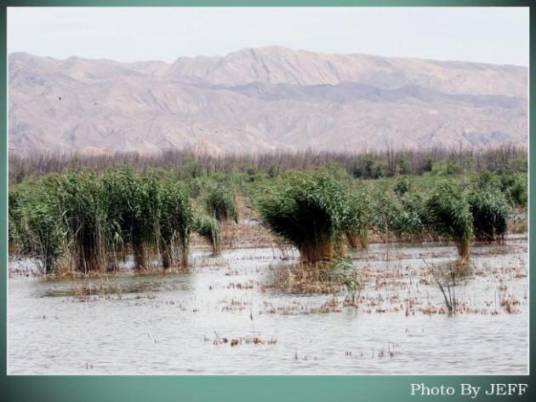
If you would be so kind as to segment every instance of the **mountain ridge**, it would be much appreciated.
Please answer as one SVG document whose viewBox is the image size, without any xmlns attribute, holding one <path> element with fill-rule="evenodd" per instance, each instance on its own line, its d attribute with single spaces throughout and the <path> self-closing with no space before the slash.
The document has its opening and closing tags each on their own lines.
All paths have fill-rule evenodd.
<svg viewBox="0 0 536 402">
<path fill-rule="evenodd" d="M 73 57 L 62 60 L 19 53 L 9 54 L 9 152 L 25 155 L 46 152 L 112 153 L 118 151 L 153 153 L 168 149 L 190 148 L 214 154 L 303 150 L 350 151 L 354 152 L 366 149 L 383 149 L 387 146 L 417 148 L 443 146 L 487 147 L 507 144 L 524 145 L 527 141 L 527 109 L 528 70 L 520 66 L 394 58 L 356 54 L 344 55 L 299 51 L 278 47 L 245 49 L 220 57 L 180 57 L 172 63 L 153 61 L 124 63 L 106 59 L 88 59 Z"/>
</svg>

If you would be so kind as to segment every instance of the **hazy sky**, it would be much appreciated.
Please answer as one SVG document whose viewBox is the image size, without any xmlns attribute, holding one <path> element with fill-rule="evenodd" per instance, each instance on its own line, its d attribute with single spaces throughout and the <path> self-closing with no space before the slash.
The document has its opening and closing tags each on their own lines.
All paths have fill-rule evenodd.
<svg viewBox="0 0 536 402">
<path fill-rule="evenodd" d="M 529 62 L 529 8 L 361 8 L 82 8 L 8 8 L 8 52 L 22 51 L 38 55 L 65 58 L 72 56 L 92 58 L 107 58 L 124 61 L 153 60 L 174 61 L 178 56 L 221 55 L 244 48 L 278 45 L 298 49 L 342 53 L 364 53 L 387 56 L 412 57 L 525 65 Z"/>
</svg>

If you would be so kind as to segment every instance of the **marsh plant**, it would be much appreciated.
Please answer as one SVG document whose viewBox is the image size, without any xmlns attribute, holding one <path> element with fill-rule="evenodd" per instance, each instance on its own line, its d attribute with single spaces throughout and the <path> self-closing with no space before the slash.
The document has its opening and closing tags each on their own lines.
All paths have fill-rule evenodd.
<svg viewBox="0 0 536 402">
<path fill-rule="evenodd" d="M 371 207 L 371 201 L 368 196 L 367 189 L 363 185 L 356 189 L 348 188 L 348 194 L 345 201 L 346 207 L 344 210 L 343 227 L 348 244 L 352 249 L 366 249 L 368 246 L 368 235 L 370 227 L 371 227 L 370 220 L 372 212 Z"/>
<path fill-rule="evenodd" d="M 107 226 L 110 231 L 111 247 L 130 245 L 134 256 L 135 268 L 141 270 L 148 268 L 147 253 L 149 246 L 154 245 L 158 238 L 158 211 L 159 197 L 157 184 L 154 178 L 136 175 L 129 168 L 107 172 L 103 178 L 103 187 L 105 207 L 107 212 Z"/>
<path fill-rule="evenodd" d="M 438 185 L 426 203 L 426 223 L 429 229 L 438 235 L 447 238 L 455 243 L 461 260 L 465 260 L 469 257 L 470 251 L 470 241 L 473 234 L 473 220 L 467 195 L 460 185 L 448 182 L 443 182 Z"/>
<path fill-rule="evenodd" d="M 91 272 L 117 269 L 119 257 L 132 253 L 136 269 L 141 270 L 149 268 L 149 259 L 158 255 L 164 268 L 179 265 L 183 267 L 188 263 L 189 238 L 194 224 L 190 197 L 185 185 L 173 180 L 161 180 L 153 174 L 140 174 L 124 168 L 108 171 L 101 175 L 82 173 L 49 176 L 29 186 L 22 185 L 10 192 L 10 242 L 19 254 L 32 256 L 39 261 L 47 273 L 55 271 L 60 257 L 65 257 L 76 271 L 86 274 Z"/>
<path fill-rule="evenodd" d="M 455 243 L 462 263 L 469 258 L 471 240 L 502 241 L 515 217 L 518 228 L 526 217 L 526 173 L 511 170 L 510 163 L 503 166 L 491 159 L 485 163 L 498 170 L 469 175 L 435 175 L 432 168 L 421 176 L 402 176 L 372 180 L 354 177 L 337 162 L 347 160 L 325 155 L 319 159 L 297 158 L 291 163 L 302 163 L 297 171 L 277 168 L 277 174 L 267 173 L 276 161 L 282 165 L 284 161 L 274 157 L 248 162 L 246 170 L 212 172 L 214 165 L 232 167 L 244 160 L 197 160 L 193 163 L 182 161 L 189 168 L 183 171 L 119 167 L 79 171 L 30 177 L 9 188 L 9 247 L 12 254 L 35 258 L 46 272 L 53 272 L 62 264 L 82 273 L 116 270 L 122 261 L 132 254 L 136 270 L 144 270 L 156 265 L 166 268 L 187 266 L 191 234 L 195 232 L 210 243 L 214 255 L 220 254 L 225 239 L 230 239 L 234 233 L 259 234 L 270 241 L 270 233 L 244 226 L 238 228 L 239 208 L 253 208 L 244 211 L 251 223 L 258 217 L 277 239 L 298 249 L 303 264 L 325 263 L 332 268 L 338 258 L 346 254 L 348 247 L 355 249 L 366 248 L 369 240 L 400 241 L 448 240 Z M 411 173 L 407 158 L 362 158 L 357 165 L 365 177 L 372 173 L 371 167 L 389 170 L 404 165 L 396 171 Z M 469 159 L 462 163 L 464 172 L 471 168 Z M 321 169 L 307 169 L 323 163 L 327 166 Z"/>
<path fill-rule="evenodd" d="M 507 223 L 509 215 L 509 206 L 503 194 L 499 191 L 487 188 L 475 191 L 471 194 L 469 199 L 473 222 L 474 233 L 476 240 L 488 242 L 495 241 L 503 241 L 507 230 Z"/>
<path fill-rule="evenodd" d="M 204 199 L 205 208 L 208 214 L 213 217 L 219 222 L 224 222 L 233 221 L 238 224 L 239 216 L 234 191 L 226 188 L 221 184 L 211 186 L 207 189 L 207 193 Z"/>
<path fill-rule="evenodd" d="M 75 175 L 71 174 L 58 180 L 57 193 L 58 206 L 61 212 L 62 222 L 66 230 L 74 266 L 80 272 L 98 271 L 104 268 L 106 264 L 106 252 L 104 243 L 106 214 L 100 184 L 93 174 L 85 174 Z"/>
<path fill-rule="evenodd" d="M 270 193 L 265 195 L 258 200 L 258 206 L 264 223 L 276 234 L 287 240 L 299 250 L 302 262 L 309 263 L 315 263 L 323 261 L 331 261 L 335 256 L 336 245 L 348 229 L 347 210 L 347 197 L 344 186 L 326 172 L 316 172 L 314 173 L 295 173 L 289 174 L 283 178 L 272 188 Z"/>
<path fill-rule="evenodd" d="M 186 268 L 188 264 L 188 256 L 190 235 L 194 225 L 194 220 L 193 211 L 187 189 L 185 186 L 175 182 L 164 182 L 159 185 L 158 225 L 159 245 L 163 267 L 166 268 L 176 265 L 179 260 L 181 268 Z"/>
<path fill-rule="evenodd" d="M 194 229 L 196 233 L 209 242 L 212 248 L 212 252 L 213 256 L 218 256 L 221 252 L 221 242 L 220 223 L 213 217 L 202 213 L 197 215 L 194 220 Z"/>
<path fill-rule="evenodd" d="M 28 187 L 23 191 L 12 192 L 9 199 L 10 205 L 9 218 L 10 216 L 9 236 L 15 247 L 21 253 L 34 257 L 39 263 L 44 273 L 50 273 L 56 269 L 64 247 L 66 243 L 66 236 L 65 229 L 62 225 L 62 216 L 56 195 L 56 178 L 54 177 L 40 182 L 39 186 L 31 191 Z"/>
</svg>

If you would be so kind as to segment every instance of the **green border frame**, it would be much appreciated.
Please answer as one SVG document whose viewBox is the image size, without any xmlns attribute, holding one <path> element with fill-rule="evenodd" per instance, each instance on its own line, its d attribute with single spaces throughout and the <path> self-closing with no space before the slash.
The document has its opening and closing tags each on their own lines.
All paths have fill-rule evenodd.
<svg viewBox="0 0 536 402">
<path fill-rule="evenodd" d="M 18 1 L 0 0 L 0 125 L 3 129 L 0 138 L 0 261 L 0 322 L 0 399 L 8 402 L 35 401 L 47 402 L 76 401 L 84 402 L 89 401 L 196 401 L 238 402 L 243 401 L 309 401 L 399 401 L 427 399 L 454 400 L 471 400 L 461 396 L 426 397 L 410 396 L 410 384 L 423 382 L 430 386 L 444 385 L 458 387 L 462 382 L 486 388 L 493 383 L 522 383 L 529 384 L 528 392 L 523 396 L 497 397 L 480 396 L 477 400 L 488 399 L 534 400 L 536 383 L 531 376 L 186 376 L 6 376 L 6 368 L 7 274 L 7 130 L 6 33 L 7 7 L 28 6 L 217 6 L 282 6 L 293 7 L 316 6 L 430 6 L 434 7 L 461 6 L 487 7 L 492 6 L 530 6 L 530 0 L 512 0 L 508 1 L 490 0 L 361 0 L 201 0 L 71 0 L 26 0 Z M 535 214 L 536 201 L 529 190 L 530 216 L 529 221 L 530 255 L 536 250 L 534 240 Z M 530 367 L 534 361 L 535 313 L 530 297 Z M 532 140 L 536 123 L 536 114 L 531 107 L 529 140 L 531 161 L 536 152 L 536 144 Z M 529 189 L 535 184 L 536 167 L 530 162 L 529 173 Z M 536 57 L 531 45 L 530 64 L 531 78 L 536 67 Z M 536 19 L 536 8 L 530 7 L 530 22 L 532 26 Z M 530 99 L 534 96 L 536 88 L 535 80 L 530 80 Z M 535 293 L 534 280 L 530 281 L 530 295 Z M 530 257 L 530 277 L 534 275 L 534 266 Z M 535 32 L 531 29 L 531 44 Z"/>
</svg>

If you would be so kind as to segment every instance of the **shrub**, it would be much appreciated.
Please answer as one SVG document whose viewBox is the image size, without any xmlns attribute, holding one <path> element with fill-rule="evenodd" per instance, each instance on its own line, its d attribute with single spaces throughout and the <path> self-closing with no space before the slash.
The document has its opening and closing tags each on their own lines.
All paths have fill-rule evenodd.
<svg viewBox="0 0 536 402">
<path fill-rule="evenodd" d="M 397 196 L 401 197 L 405 194 L 411 189 L 411 185 L 408 179 L 406 178 L 402 178 L 397 181 L 393 189 L 393 190 Z"/>
<path fill-rule="evenodd" d="M 285 176 L 269 194 L 265 194 L 257 203 L 264 223 L 276 234 L 283 237 L 295 246 L 299 251 L 303 262 L 316 262 L 330 260 L 334 257 L 334 247 L 344 233 L 347 202 L 346 196 L 343 186 L 329 175 L 323 172 L 315 173 L 296 173 Z"/>
<path fill-rule="evenodd" d="M 370 223 L 374 230 L 382 236 L 385 236 L 389 234 L 393 227 L 393 221 L 397 212 L 397 206 L 394 198 L 390 193 L 386 185 L 381 185 L 374 188 L 374 191 L 372 197 L 372 203 L 371 207 L 373 212 Z"/>
<path fill-rule="evenodd" d="M 424 201 L 422 197 L 419 193 L 411 192 L 407 192 L 398 198 L 398 203 L 392 213 L 392 219 L 390 223 L 390 228 L 399 239 L 405 237 L 412 239 L 422 238 L 424 235 L 426 230 L 424 222 Z"/>
<path fill-rule="evenodd" d="M 371 179 L 375 179 L 383 177 L 386 175 L 386 171 L 387 169 L 385 161 L 379 159 L 367 154 L 360 156 L 353 161 L 349 169 L 353 177 L 358 178 Z"/>
<path fill-rule="evenodd" d="M 397 172 L 402 175 L 408 175 L 412 173 L 412 167 L 409 161 L 408 160 L 403 158 L 404 159 L 400 159 L 397 164 Z"/>
<path fill-rule="evenodd" d="M 346 201 L 347 204 L 345 209 L 343 223 L 344 230 L 349 246 L 354 249 L 360 246 L 363 248 L 368 248 L 368 232 L 370 225 L 370 200 L 368 199 L 366 189 L 363 188 L 358 190 L 350 191 Z"/>
<path fill-rule="evenodd" d="M 502 186 L 501 182 L 500 177 L 489 171 L 484 171 L 477 176 L 475 186 L 480 189 L 495 188 L 501 188 Z"/>
<path fill-rule="evenodd" d="M 527 183 L 526 176 L 517 175 L 509 174 L 504 174 L 499 177 L 499 185 L 502 191 L 511 205 L 524 208 L 527 204 L 528 197 L 527 192 Z"/>
<path fill-rule="evenodd" d="M 480 241 L 487 241 L 502 240 L 507 230 L 507 222 L 509 211 L 508 204 L 503 194 L 497 190 L 491 189 L 480 189 L 471 193 L 470 200 L 470 206 L 473 219 L 473 226 L 475 238 Z"/>
<path fill-rule="evenodd" d="M 400 191 L 395 192 L 391 192 L 387 186 L 381 186 L 377 188 L 372 198 L 372 209 L 374 211 L 370 220 L 376 231 L 383 236 L 394 234 L 397 239 L 408 238 L 412 240 L 416 238 L 422 238 L 426 229 L 423 221 L 424 209 L 424 201 L 420 193 L 410 191 L 409 184 L 404 192 Z"/>
<path fill-rule="evenodd" d="M 459 185 L 447 182 L 438 185 L 426 203 L 426 223 L 429 229 L 438 235 L 446 237 L 455 242 L 459 254 L 462 259 L 466 259 L 469 255 L 469 248 L 473 225 L 471 212 L 469 203 L 466 195 Z"/>
</svg>

